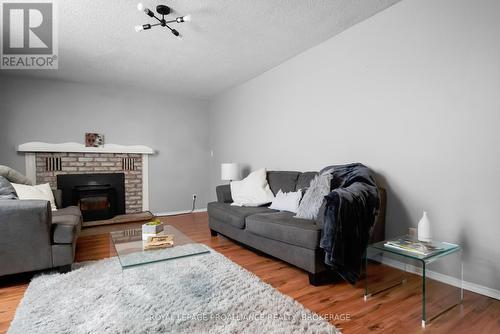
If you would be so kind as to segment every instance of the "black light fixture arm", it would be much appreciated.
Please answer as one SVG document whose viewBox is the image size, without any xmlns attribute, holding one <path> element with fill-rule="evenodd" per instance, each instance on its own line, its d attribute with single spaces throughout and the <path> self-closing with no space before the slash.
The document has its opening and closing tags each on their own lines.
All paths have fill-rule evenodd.
<svg viewBox="0 0 500 334">
<path fill-rule="evenodd" d="M 166 15 L 170 14 L 171 10 L 170 7 L 163 5 L 158 5 L 156 8 L 157 13 L 161 15 L 161 19 L 154 14 L 150 9 L 144 7 L 142 3 L 139 3 L 137 7 L 139 11 L 143 12 L 147 15 L 151 17 L 156 19 L 159 23 L 155 24 L 145 24 L 141 26 L 136 26 L 135 29 L 138 32 L 145 30 L 151 29 L 151 27 L 158 26 L 166 27 L 170 30 L 172 34 L 179 38 L 180 38 L 180 33 L 175 29 L 171 28 L 168 24 L 175 23 L 189 22 L 191 18 L 190 15 L 182 16 L 172 20 L 165 20 Z"/>
</svg>

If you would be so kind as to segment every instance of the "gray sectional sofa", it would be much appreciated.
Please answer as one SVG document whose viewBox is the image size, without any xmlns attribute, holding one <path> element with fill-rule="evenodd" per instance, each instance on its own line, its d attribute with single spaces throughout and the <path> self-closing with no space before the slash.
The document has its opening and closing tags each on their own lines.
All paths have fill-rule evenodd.
<svg viewBox="0 0 500 334">
<path fill-rule="evenodd" d="M 319 248 L 319 244 L 323 222 L 324 202 L 317 220 L 312 220 L 293 218 L 294 214 L 290 212 L 272 210 L 267 207 L 245 207 L 231 206 L 232 200 L 229 185 L 216 186 L 217 202 L 208 203 L 209 227 L 213 237 L 219 233 L 252 248 L 278 258 L 303 269 L 309 273 L 310 284 L 318 285 L 327 268 L 324 264 L 324 251 Z M 280 189 L 284 192 L 294 191 L 300 189 L 307 191 L 310 181 L 318 174 L 314 172 L 275 171 L 268 171 L 267 176 L 268 184 L 275 195 Z M 371 242 L 384 240 L 385 228 L 385 207 L 386 195 L 384 189 L 380 188 L 381 208 L 374 230 Z"/>
<path fill-rule="evenodd" d="M 54 195 L 58 207 L 57 211 L 52 212 L 48 201 L 36 200 L 0 199 L 0 276 L 44 269 L 55 268 L 64 271 L 68 270 L 73 262 L 76 248 L 76 241 L 81 230 L 82 216 L 78 207 L 71 207 L 61 208 L 61 195 L 59 190 L 55 190 Z"/>
</svg>

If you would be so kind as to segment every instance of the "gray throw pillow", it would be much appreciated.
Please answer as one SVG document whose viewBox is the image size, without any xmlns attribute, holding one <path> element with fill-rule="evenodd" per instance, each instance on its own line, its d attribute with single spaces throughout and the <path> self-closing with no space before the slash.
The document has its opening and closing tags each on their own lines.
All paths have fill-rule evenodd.
<svg viewBox="0 0 500 334">
<path fill-rule="evenodd" d="M 310 182 L 310 186 L 302 199 L 297 211 L 296 218 L 311 219 L 316 219 L 319 211 L 324 199 L 324 197 L 330 193 L 330 185 L 332 177 L 330 171 L 326 171 L 326 173 L 318 175 Z"/>
<path fill-rule="evenodd" d="M 10 182 L 19 184 L 32 185 L 32 182 L 26 176 L 11 168 L 7 166 L 1 165 L 0 166 L 0 176 L 4 177 Z"/>
<path fill-rule="evenodd" d="M 11 199 L 18 199 L 17 195 L 15 190 L 9 181 L 5 178 L 1 176 L 0 177 L 0 200 Z"/>
</svg>

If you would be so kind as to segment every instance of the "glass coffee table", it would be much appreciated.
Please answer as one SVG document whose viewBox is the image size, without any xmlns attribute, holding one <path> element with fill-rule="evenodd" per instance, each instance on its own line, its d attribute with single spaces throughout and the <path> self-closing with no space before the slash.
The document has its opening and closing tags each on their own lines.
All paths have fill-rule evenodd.
<svg viewBox="0 0 500 334">
<path fill-rule="evenodd" d="M 459 245 L 444 242 L 434 241 L 427 243 L 440 249 L 435 252 L 426 256 L 413 252 L 386 246 L 387 240 L 368 245 L 366 255 L 365 300 L 374 295 L 399 285 L 405 284 L 410 276 L 420 276 L 422 293 L 422 327 L 425 327 L 428 322 L 460 303 L 463 299 L 462 282 L 462 262 L 461 255 L 462 251 Z M 398 238 L 406 238 L 417 241 L 414 237 L 406 235 Z"/>
<path fill-rule="evenodd" d="M 168 248 L 149 250 L 143 250 L 142 230 L 140 229 L 131 229 L 120 231 L 110 232 L 111 244 L 114 248 L 119 259 L 122 269 L 126 269 L 157 262 L 165 261 L 210 253 L 209 248 L 202 244 L 196 243 L 180 231 L 169 225 L 165 225 L 163 230 L 158 236 L 169 234 L 174 236 L 174 246 Z"/>
</svg>

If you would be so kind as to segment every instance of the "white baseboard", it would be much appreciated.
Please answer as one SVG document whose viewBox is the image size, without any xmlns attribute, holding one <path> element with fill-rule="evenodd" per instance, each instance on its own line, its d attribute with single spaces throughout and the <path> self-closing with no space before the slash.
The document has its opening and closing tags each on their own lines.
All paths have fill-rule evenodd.
<svg viewBox="0 0 500 334">
<path fill-rule="evenodd" d="M 487 287 L 474 283 L 466 281 L 461 281 L 457 278 L 447 275 L 443 274 L 433 271 L 427 271 L 428 277 L 432 278 L 438 281 L 457 287 L 461 287 L 465 290 L 471 291 L 485 296 L 500 300 L 500 290 L 498 290 Z M 382 262 L 387 265 L 405 271 L 405 263 L 396 260 L 390 259 L 384 259 Z M 422 269 L 413 265 L 406 265 L 406 271 L 422 276 Z"/>
<path fill-rule="evenodd" d="M 195 211 L 188 210 L 182 211 L 178 211 L 160 212 L 154 212 L 153 214 L 156 216 L 168 216 L 185 214 L 202 212 L 206 212 L 207 210 L 207 208 L 202 208 L 198 209 L 193 210 Z"/>
</svg>

